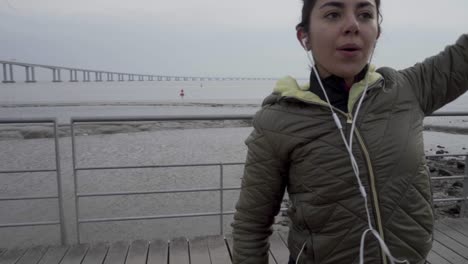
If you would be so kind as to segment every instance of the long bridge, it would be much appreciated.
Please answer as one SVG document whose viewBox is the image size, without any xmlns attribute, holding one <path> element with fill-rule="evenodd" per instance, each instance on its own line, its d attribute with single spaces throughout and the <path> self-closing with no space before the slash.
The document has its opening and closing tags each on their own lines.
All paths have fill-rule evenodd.
<svg viewBox="0 0 468 264">
<path fill-rule="evenodd" d="M 71 82 L 92 82 L 90 81 L 101 82 L 106 81 L 108 82 L 117 81 L 121 82 L 126 81 L 247 81 L 270 80 L 276 80 L 276 78 L 263 78 L 241 77 L 202 77 L 176 76 L 160 75 L 117 72 L 110 71 L 68 67 L 28 63 L 13 61 L 0 60 L 0 63 L 3 67 L 3 78 L 2 83 L 8 84 L 11 83 L 15 83 L 14 68 L 24 68 L 25 72 L 25 83 L 36 83 L 36 68 L 46 69 L 51 71 L 52 82 L 61 82 L 65 79 L 62 76 L 62 72 L 68 72 L 69 76 L 68 81 Z"/>
</svg>

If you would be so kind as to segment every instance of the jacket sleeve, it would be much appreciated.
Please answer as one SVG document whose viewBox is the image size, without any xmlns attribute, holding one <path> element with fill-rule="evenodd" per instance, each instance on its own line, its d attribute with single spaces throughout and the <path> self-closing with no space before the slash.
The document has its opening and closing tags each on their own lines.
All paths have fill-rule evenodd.
<svg viewBox="0 0 468 264">
<path fill-rule="evenodd" d="M 416 97 L 420 104 L 421 108 L 426 115 L 428 115 L 454 100 L 468 90 L 468 34 L 464 34 L 458 40 L 456 44 L 446 47 L 444 51 L 435 56 L 428 58 L 424 62 L 416 64 L 415 66 L 400 71 L 413 89 Z"/>
<path fill-rule="evenodd" d="M 271 144 L 261 129 L 254 120 L 254 129 L 250 136 L 247 138 L 246 143 L 248 150 L 239 199 L 236 205 L 236 210 L 232 224 L 233 230 L 233 264 L 264 264 L 268 263 L 269 237 L 272 233 L 272 225 L 274 221 L 274 217 L 279 213 L 281 202 L 285 189 L 285 178 L 283 174 L 285 170 L 281 160 L 276 155 Z"/>
</svg>

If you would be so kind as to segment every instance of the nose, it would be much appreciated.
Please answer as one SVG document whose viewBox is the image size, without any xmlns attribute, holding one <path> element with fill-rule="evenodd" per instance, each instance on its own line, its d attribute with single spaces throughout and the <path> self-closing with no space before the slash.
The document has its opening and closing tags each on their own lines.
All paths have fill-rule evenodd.
<svg viewBox="0 0 468 264">
<path fill-rule="evenodd" d="M 360 29 L 360 27 L 359 22 L 357 18 L 353 13 L 353 15 L 349 14 L 351 15 L 347 15 L 345 20 L 344 23 L 343 33 L 346 35 L 355 35 L 359 33 Z"/>
</svg>

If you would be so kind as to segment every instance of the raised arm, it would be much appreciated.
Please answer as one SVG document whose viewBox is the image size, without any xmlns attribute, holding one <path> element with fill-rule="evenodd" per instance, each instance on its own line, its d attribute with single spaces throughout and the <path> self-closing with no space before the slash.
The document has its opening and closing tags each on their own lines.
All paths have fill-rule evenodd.
<svg viewBox="0 0 468 264">
<path fill-rule="evenodd" d="M 456 44 L 446 47 L 444 51 L 435 56 L 428 58 L 424 62 L 416 64 L 415 66 L 400 71 L 413 89 L 422 109 L 427 116 L 458 97 L 468 90 L 468 34 L 464 34 L 458 40 Z"/>
<path fill-rule="evenodd" d="M 268 239 L 272 232 L 271 227 L 274 221 L 274 217 L 278 214 L 285 189 L 286 181 L 286 167 L 272 145 L 263 132 L 259 125 L 254 122 L 254 130 L 245 142 L 248 147 L 248 151 L 240 195 L 236 208 L 236 212 L 234 216 L 233 229 L 233 264 L 264 264 L 268 263 L 268 254 L 269 244 Z"/>
</svg>

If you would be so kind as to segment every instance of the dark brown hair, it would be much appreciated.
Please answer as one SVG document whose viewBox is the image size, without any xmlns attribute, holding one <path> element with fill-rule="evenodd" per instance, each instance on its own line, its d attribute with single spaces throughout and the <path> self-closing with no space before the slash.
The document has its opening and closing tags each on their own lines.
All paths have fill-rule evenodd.
<svg viewBox="0 0 468 264">
<path fill-rule="evenodd" d="M 303 28 L 304 31 L 308 32 L 309 28 L 310 19 L 310 15 L 314 7 L 317 0 L 303 0 L 302 17 L 301 21 L 296 27 L 296 29 L 301 28 Z M 381 28 L 380 23 L 381 25 L 382 18 L 380 10 L 381 0 L 375 0 L 376 5 L 377 9 L 378 19 L 378 29 L 379 33 L 381 32 Z"/>
</svg>

